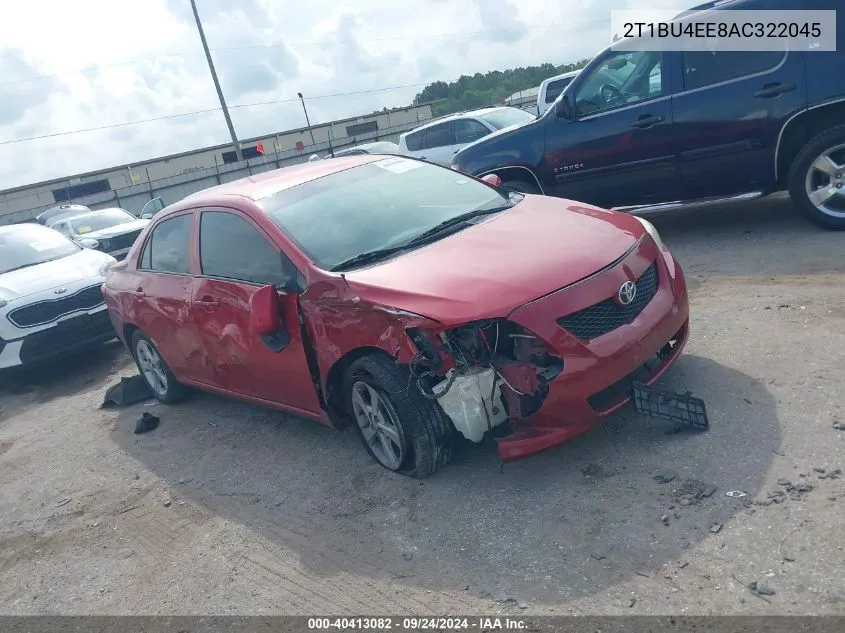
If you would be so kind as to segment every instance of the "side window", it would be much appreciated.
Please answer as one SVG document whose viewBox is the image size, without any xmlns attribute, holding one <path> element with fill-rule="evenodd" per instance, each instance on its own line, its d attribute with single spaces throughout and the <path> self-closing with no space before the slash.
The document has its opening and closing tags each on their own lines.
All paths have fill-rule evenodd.
<svg viewBox="0 0 845 633">
<path fill-rule="evenodd" d="M 405 138 L 406 146 L 409 151 L 417 151 L 422 150 L 423 146 L 423 141 L 424 131 L 418 131 L 420 132 L 409 133 Z"/>
<path fill-rule="evenodd" d="M 153 228 L 140 259 L 140 268 L 149 270 L 181 274 L 190 274 L 190 238 L 193 214 L 187 213 L 163 221 Z"/>
<path fill-rule="evenodd" d="M 491 132 L 484 125 L 477 121 L 472 119 L 459 119 L 453 121 L 455 140 L 455 144 L 464 144 L 473 142 L 484 137 Z"/>
<path fill-rule="evenodd" d="M 564 78 L 550 82 L 546 87 L 545 104 L 552 104 L 562 92 L 567 85 L 571 82 L 573 78 Z"/>
<path fill-rule="evenodd" d="M 603 63 L 593 69 L 588 76 L 581 80 L 575 95 L 575 107 L 578 116 L 586 116 L 634 104 L 638 102 L 663 96 L 662 53 L 658 51 L 641 51 L 635 52 L 615 51 Z"/>
<path fill-rule="evenodd" d="M 778 65 L 784 57 L 785 51 L 759 51 L 755 52 L 747 51 L 684 51 L 682 56 L 684 83 L 684 89 L 689 90 L 716 84 L 733 79 L 766 71 L 771 69 Z"/>
<path fill-rule="evenodd" d="M 431 149 L 445 146 L 449 146 L 454 144 L 451 128 L 451 123 L 440 123 L 424 130 L 425 136 L 424 149 Z"/>
<path fill-rule="evenodd" d="M 201 270 L 203 275 L 265 285 L 268 284 L 285 285 L 295 267 L 277 247 L 273 245 L 247 221 L 233 213 L 210 211 L 204 211 L 201 216 L 200 237 L 200 250 Z"/>
</svg>

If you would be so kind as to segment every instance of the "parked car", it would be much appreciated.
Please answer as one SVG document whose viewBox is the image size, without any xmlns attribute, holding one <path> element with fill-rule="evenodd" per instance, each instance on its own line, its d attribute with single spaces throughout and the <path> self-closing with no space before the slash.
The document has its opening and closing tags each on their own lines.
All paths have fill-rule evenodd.
<svg viewBox="0 0 845 633">
<path fill-rule="evenodd" d="M 139 219 L 151 219 L 166 206 L 161 197 L 155 197 L 147 202 L 143 207 L 138 215 Z"/>
<path fill-rule="evenodd" d="M 499 130 L 510 129 L 535 121 L 536 115 L 521 109 L 507 106 L 480 109 L 447 116 L 430 122 L 400 135 L 399 148 L 401 154 L 443 165 L 449 165 L 454 154 L 464 146 Z"/>
<path fill-rule="evenodd" d="M 91 212 L 90 208 L 84 205 L 72 204 L 61 204 L 47 210 L 36 216 L 36 221 L 41 224 L 45 225 L 50 222 L 54 222 L 60 219 L 69 217 L 83 213 Z"/>
<path fill-rule="evenodd" d="M 353 424 L 372 457 L 387 469 L 425 477 L 448 462 L 456 436 L 476 441 L 495 433 L 503 460 L 520 459 L 580 435 L 631 400 L 623 385 L 636 378 L 646 385 L 654 382 L 676 361 L 687 339 L 689 308 L 683 272 L 648 221 L 571 201 L 517 193 L 431 163 L 405 157 L 353 156 L 283 168 L 195 193 L 158 214 L 131 249 L 128 257 L 110 270 L 103 288 L 112 321 L 158 400 L 175 404 L 190 386 L 295 413 L 337 428 Z"/>
<path fill-rule="evenodd" d="M 108 268 L 117 261 L 109 255 L 82 247 L 55 231 L 36 223 L 0 226 L 0 369 L 36 363 L 116 338 L 100 291 Z"/>
<path fill-rule="evenodd" d="M 781 190 L 788 190 L 796 206 L 811 220 L 826 229 L 845 229 L 845 75 L 845 50 L 833 52 L 806 50 L 743 52 L 629 52 L 607 49 L 590 62 L 565 90 L 553 108 L 535 122 L 490 135 L 460 150 L 453 159 L 452 167 L 471 175 L 497 174 L 509 189 L 581 200 L 604 207 L 645 213 L 729 200 L 757 198 Z M 785 0 L 735 0 L 721 4 L 720 9 L 791 9 L 794 4 Z M 835 9 L 835 0 L 805 0 L 806 9 Z M 837 20 L 838 38 L 845 38 L 845 20 Z M 695 20 L 696 11 L 683 20 Z"/>
<path fill-rule="evenodd" d="M 352 155 L 369 154 L 378 154 L 399 155 L 401 152 L 398 144 L 387 141 L 380 141 L 376 142 L 368 143 L 357 145 L 352 147 L 335 150 L 331 153 L 326 154 L 323 158 L 326 159 Z"/>
<path fill-rule="evenodd" d="M 555 101 L 569 83 L 577 76 L 580 71 L 576 70 L 551 77 L 541 82 L 538 93 L 537 102 L 537 106 L 538 116 L 543 115 Z"/>
<path fill-rule="evenodd" d="M 87 212 L 56 220 L 49 220 L 47 225 L 86 247 L 102 251 L 108 253 L 119 260 L 124 258 L 128 252 L 129 248 L 150 220 L 137 218 L 126 210 L 119 208 L 108 208 Z"/>
</svg>

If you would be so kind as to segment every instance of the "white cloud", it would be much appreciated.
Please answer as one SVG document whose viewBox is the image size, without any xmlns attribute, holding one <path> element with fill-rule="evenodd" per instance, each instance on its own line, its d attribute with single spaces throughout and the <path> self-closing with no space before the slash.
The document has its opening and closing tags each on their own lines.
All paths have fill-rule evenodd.
<svg viewBox="0 0 845 633">
<path fill-rule="evenodd" d="M 426 0 L 387 2 L 376 0 L 295 2 L 291 0 L 196 0 L 223 89 L 230 106 L 269 101 L 288 101 L 274 105 L 232 108 L 232 117 L 239 135 L 245 138 L 305 124 L 296 92 L 304 92 L 313 123 L 409 104 L 422 85 L 388 91 L 381 88 L 453 79 L 465 74 L 550 62 L 560 64 L 594 54 L 608 42 L 610 10 L 647 3 L 603 0 Z M 145 0 L 141 4 L 106 0 L 39 0 L 6 4 L 0 34 L 0 142 L 214 108 L 218 105 L 188 0 Z M 188 117 L 9 144 L 0 144 L 0 188 L 6 188 L 227 142 L 228 134 L 220 111 Z M 677 2 L 650 0 L 648 6 L 677 6 Z M 352 92 L 363 94 L 328 98 L 324 96 Z"/>
</svg>

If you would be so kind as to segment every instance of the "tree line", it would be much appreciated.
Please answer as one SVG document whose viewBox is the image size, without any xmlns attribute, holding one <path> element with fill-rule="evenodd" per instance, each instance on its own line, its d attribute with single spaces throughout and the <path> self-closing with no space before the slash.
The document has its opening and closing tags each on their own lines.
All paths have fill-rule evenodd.
<svg viewBox="0 0 845 633">
<path fill-rule="evenodd" d="M 548 63 L 540 65 L 493 71 L 461 76 L 458 80 L 451 82 L 437 81 L 428 85 L 414 97 L 413 106 L 432 102 L 432 112 L 435 117 L 465 110 L 497 104 L 514 93 L 533 88 L 549 77 L 583 68 L 591 60 L 587 58 L 579 61 L 558 66 Z"/>
</svg>

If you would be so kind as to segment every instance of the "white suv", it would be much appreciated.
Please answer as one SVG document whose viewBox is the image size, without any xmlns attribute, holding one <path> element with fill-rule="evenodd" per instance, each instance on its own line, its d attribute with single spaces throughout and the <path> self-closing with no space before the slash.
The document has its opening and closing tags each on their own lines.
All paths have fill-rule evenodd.
<svg viewBox="0 0 845 633">
<path fill-rule="evenodd" d="M 543 81 L 540 85 L 538 93 L 537 102 L 538 116 L 542 116 L 552 105 L 563 91 L 581 71 L 576 70 L 549 78 Z"/>
<path fill-rule="evenodd" d="M 520 109 L 511 107 L 493 107 L 460 113 L 440 118 L 400 135 L 399 148 L 401 154 L 417 158 L 445 166 L 449 166 L 455 153 L 465 146 L 501 129 L 523 125 L 536 119 L 536 115 Z"/>
<path fill-rule="evenodd" d="M 107 341 L 117 337 L 100 290 L 106 273 L 117 260 L 106 253 L 82 247 L 53 229 L 34 223 L 0 226 L 0 369 L 40 362 L 83 347 Z"/>
</svg>

